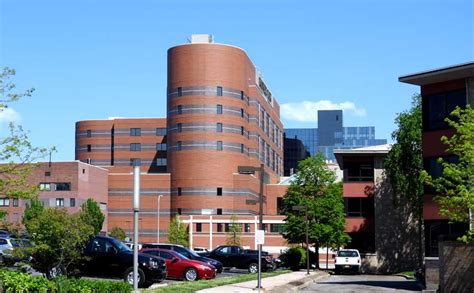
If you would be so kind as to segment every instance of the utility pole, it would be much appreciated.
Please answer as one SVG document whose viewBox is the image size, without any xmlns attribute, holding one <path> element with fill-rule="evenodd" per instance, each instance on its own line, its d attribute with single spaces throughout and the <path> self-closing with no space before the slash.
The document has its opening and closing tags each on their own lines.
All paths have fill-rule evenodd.
<svg viewBox="0 0 474 293">
<path fill-rule="evenodd" d="M 259 229 L 264 231 L 263 226 L 263 188 L 265 172 L 264 169 L 264 164 L 262 164 L 261 163 L 259 172 L 260 182 L 259 203 Z M 261 257 L 262 251 L 262 244 L 258 244 L 258 278 L 257 287 L 258 289 L 262 288 L 261 283 L 261 269 L 262 261 Z"/>
<path fill-rule="evenodd" d="M 134 164 L 133 174 L 134 180 L 134 187 L 133 210 L 134 216 L 133 223 L 134 221 L 133 252 L 133 284 L 134 292 L 139 292 L 138 289 L 138 239 L 139 235 L 138 230 L 139 219 L 140 193 L 140 166 Z"/>
<path fill-rule="evenodd" d="M 160 194 L 158 196 L 157 202 L 158 200 L 157 207 L 157 243 L 160 243 L 160 211 L 160 203 L 161 199 L 163 196 L 164 195 Z"/>
</svg>

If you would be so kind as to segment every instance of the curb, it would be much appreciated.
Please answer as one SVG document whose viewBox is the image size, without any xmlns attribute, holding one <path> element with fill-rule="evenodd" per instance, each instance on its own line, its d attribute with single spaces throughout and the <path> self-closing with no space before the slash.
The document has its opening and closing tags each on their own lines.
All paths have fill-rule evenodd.
<svg viewBox="0 0 474 293">
<path fill-rule="evenodd" d="M 310 284 L 329 277 L 331 275 L 328 273 L 323 271 L 319 271 L 316 275 L 304 277 L 304 278 L 290 282 L 288 284 L 273 288 L 267 291 L 267 292 L 276 293 L 281 292 L 296 291 L 303 288 L 308 286 Z"/>
</svg>

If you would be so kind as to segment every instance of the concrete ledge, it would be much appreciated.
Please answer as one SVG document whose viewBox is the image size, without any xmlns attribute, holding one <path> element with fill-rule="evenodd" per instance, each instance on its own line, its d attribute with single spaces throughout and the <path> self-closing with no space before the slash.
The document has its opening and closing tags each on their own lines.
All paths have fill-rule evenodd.
<svg viewBox="0 0 474 293">
<path fill-rule="evenodd" d="M 301 288 L 306 287 L 312 283 L 316 282 L 323 279 L 327 278 L 331 275 L 329 273 L 322 271 L 317 271 L 312 274 L 313 275 L 306 276 L 300 279 L 292 281 L 284 285 L 273 288 L 266 291 L 269 292 L 276 293 L 280 292 L 297 291 Z"/>
</svg>

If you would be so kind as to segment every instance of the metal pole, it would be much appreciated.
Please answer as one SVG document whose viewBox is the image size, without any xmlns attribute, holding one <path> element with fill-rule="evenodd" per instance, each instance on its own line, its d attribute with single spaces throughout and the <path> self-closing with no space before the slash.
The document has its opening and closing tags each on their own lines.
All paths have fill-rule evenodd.
<svg viewBox="0 0 474 293">
<path fill-rule="evenodd" d="M 308 221 L 308 209 L 306 206 L 305 212 L 306 230 L 306 253 L 307 271 L 307 275 L 309 275 L 310 264 L 309 259 L 309 234 L 308 236 L 309 231 L 308 226 L 309 226 Z M 317 261 L 319 262 L 319 258 Z"/>
<path fill-rule="evenodd" d="M 328 251 L 329 253 L 328 243 L 327 245 L 326 260 L 326 270 L 328 270 Z"/>
<path fill-rule="evenodd" d="M 163 195 L 159 194 L 161 195 L 158 195 L 158 199 L 157 212 L 157 243 L 160 243 L 160 212 L 160 202 Z"/>
<path fill-rule="evenodd" d="M 260 177 L 259 208 L 259 229 L 263 231 L 263 188 L 265 172 L 264 169 L 264 164 L 261 164 L 259 173 Z M 261 258 L 262 248 L 262 244 L 258 244 L 258 280 L 257 287 L 258 289 L 262 288 L 261 283 L 261 270 L 262 262 Z"/>
<path fill-rule="evenodd" d="M 134 292 L 139 292 L 138 289 L 138 234 L 139 214 L 140 196 L 140 167 L 135 165 L 133 170 L 134 182 L 134 195 L 133 204 L 134 220 L 133 253 L 133 284 Z"/>
</svg>

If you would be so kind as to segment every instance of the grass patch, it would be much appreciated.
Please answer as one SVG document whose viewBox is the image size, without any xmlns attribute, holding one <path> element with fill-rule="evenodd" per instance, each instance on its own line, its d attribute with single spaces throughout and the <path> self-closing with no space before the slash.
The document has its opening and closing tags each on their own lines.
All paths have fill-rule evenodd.
<svg viewBox="0 0 474 293">
<path fill-rule="evenodd" d="M 414 271 L 407 271 L 405 272 L 401 272 L 396 275 L 399 275 L 404 276 L 408 278 L 415 278 L 414 273 Z"/>
<path fill-rule="evenodd" d="M 174 284 L 163 287 L 148 290 L 144 290 L 144 292 L 149 293 L 170 293 L 172 292 L 189 293 L 204 289 L 238 283 L 257 279 L 257 274 L 245 274 L 247 275 L 236 276 L 232 276 L 220 278 L 216 278 L 211 280 L 201 280 L 193 282 L 183 282 L 178 284 Z M 276 270 L 278 271 L 268 272 L 262 273 L 262 278 L 276 276 L 281 274 L 290 273 L 290 270 Z"/>
</svg>

